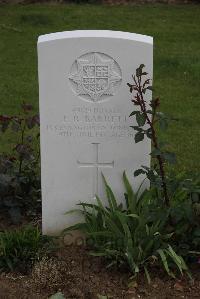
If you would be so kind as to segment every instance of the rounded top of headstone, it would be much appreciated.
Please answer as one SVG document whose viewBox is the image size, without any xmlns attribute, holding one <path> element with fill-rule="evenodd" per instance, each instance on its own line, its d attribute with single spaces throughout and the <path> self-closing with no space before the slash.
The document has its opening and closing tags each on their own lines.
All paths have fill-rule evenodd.
<svg viewBox="0 0 200 299">
<path fill-rule="evenodd" d="M 104 30 L 76 30 L 74 31 L 68 31 L 52 33 L 39 36 L 38 41 L 38 43 L 47 42 L 61 39 L 74 38 L 115 38 L 129 40 L 151 44 L 153 44 L 153 37 L 134 33 L 118 31 Z"/>
</svg>

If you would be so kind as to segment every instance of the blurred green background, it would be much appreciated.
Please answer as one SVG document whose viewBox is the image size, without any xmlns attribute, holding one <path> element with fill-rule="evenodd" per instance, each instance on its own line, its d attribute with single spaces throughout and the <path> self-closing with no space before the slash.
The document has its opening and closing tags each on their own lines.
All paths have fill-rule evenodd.
<svg viewBox="0 0 200 299">
<path fill-rule="evenodd" d="M 59 31 L 82 29 L 105 29 L 127 31 L 154 36 L 154 95 L 161 97 L 161 110 L 179 119 L 171 124 L 170 128 L 163 137 L 169 142 L 169 149 L 177 153 L 178 163 L 175 167 L 177 171 L 183 170 L 198 172 L 200 168 L 200 77 L 200 5 L 163 5 L 159 4 L 115 6 L 95 5 L 77 5 L 73 4 L 65 5 L 0 5 L 0 114 L 19 114 L 20 104 L 23 101 L 34 104 L 34 111 L 38 111 L 37 53 L 36 46 L 38 35 Z M 13 134 L 0 135 L 0 152 L 7 150 L 12 150 Z"/>
</svg>

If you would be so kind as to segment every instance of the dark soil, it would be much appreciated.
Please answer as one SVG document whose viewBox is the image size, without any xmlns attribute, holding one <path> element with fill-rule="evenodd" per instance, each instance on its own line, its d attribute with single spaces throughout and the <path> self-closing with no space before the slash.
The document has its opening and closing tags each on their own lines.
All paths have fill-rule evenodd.
<svg viewBox="0 0 200 299">
<path fill-rule="evenodd" d="M 2 273 L 0 277 L 0 299 L 11 299 L 22 298 L 33 299 L 41 299 L 46 298 L 60 290 L 64 294 L 66 299 L 97 299 L 99 295 L 105 295 L 109 298 L 118 299 L 134 299 L 138 298 L 161 299 L 186 298 L 190 299 L 195 298 L 200 298 L 200 265 L 191 271 L 194 281 L 192 282 L 186 277 L 182 277 L 176 280 L 169 278 L 163 273 L 156 271 L 152 271 L 152 281 L 149 286 L 145 278 L 142 274 L 139 279 L 130 279 L 131 275 L 127 270 L 111 270 L 107 269 L 105 261 L 100 258 L 93 257 L 88 255 L 88 251 L 84 248 L 79 246 L 70 246 L 58 250 L 55 255 L 50 259 L 45 258 L 34 266 L 31 273 L 25 276 L 16 273 L 12 274 Z"/>
<path fill-rule="evenodd" d="M 0 231 L 7 230 L 18 229 L 24 226 L 25 225 L 31 225 L 35 226 L 36 225 L 40 227 L 41 229 L 41 217 L 42 219 L 41 212 L 40 214 L 39 212 L 37 216 L 31 216 L 23 215 L 22 218 L 19 223 L 13 223 L 9 215 L 5 212 L 0 211 Z"/>
</svg>

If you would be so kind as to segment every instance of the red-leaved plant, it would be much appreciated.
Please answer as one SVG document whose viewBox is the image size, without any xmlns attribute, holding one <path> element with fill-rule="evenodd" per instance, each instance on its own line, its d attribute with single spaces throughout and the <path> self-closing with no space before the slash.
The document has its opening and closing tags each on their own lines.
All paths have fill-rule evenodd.
<svg viewBox="0 0 200 299">
<path fill-rule="evenodd" d="M 39 164 L 39 135 L 38 131 L 39 123 L 39 116 L 33 113 L 33 108 L 31 104 L 22 103 L 21 108 L 21 112 L 16 116 L 0 115 L 0 132 L 2 133 L 14 134 L 14 140 L 18 139 L 17 142 L 13 147 L 9 153 L 0 153 L 0 206 L 3 211 L 9 214 L 13 222 L 19 222 L 24 213 L 31 213 L 37 209 L 40 198 L 40 187 Z M 3 136 L 1 136 L 2 140 Z"/>
<path fill-rule="evenodd" d="M 169 197 L 168 193 L 166 176 L 165 167 L 165 162 L 175 163 L 176 159 L 175 154 L 170 152 L 166 150 L 166 144 L 159 142 L 158 135 L 156 128 L 157 123 L 163 131 L 167 128 L 168 124 L 169 117 L 162 113 L 158 111 L 160 104 L 159 98 L 152 99 L 149 106 L 147 103 L 144 96 L 148 90 L 152 92 L 151 80 L 147 77 L 148 73 L 143 70 L 145 66 L 142 63 L 136 70 L 136 75 L 133 76 L 133 84 L 128 83 L 130 91 L 134 95 L 132 100 L 133 104 L 139 108 L 133 111 L 130 115 L 130 117 L 135 116 L 136 118 L 137 125 L 131 127 L 136 131 L 135 138 L 135 142 L 137 143 L 143 140 L 145 136 L 151 139 L 152 143 L 152 147 L 151 156 L 157 160 L 157 162 L 154 166 L 154 168 L 150 168 L 142 165 L 142 168 L 135 171 L 133 175 L 137 176 L 141 174 L 146 174 L 150 181 L 154 184 L 161 187 L 165 203 L 169 208 Z"/>
</svg>

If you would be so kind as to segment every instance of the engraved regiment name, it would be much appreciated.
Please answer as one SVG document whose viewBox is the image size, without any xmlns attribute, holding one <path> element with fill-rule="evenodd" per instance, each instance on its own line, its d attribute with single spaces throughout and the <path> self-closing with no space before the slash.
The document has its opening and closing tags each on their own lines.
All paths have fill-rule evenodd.
<svg viewBox="0 0 200 299">
<path fill-rule="evenodd" d="M 94 106 L 93 107 L 75 106 L 72 110 L 63 115 L 58 121 L 47 124 L 46 128 L 49 133 L 55 133 L 60 136 L 64 137 L 77 138 L 103 138 L 107 137 L 114 138 L 133 138 L 134 133 L 131 127 L 130 129 L 131 122 L 129 118 L 124 114 L 119 112 L 117 108 L 112 108 L 108 109 L 104 107 L 100 107 Z"/>
</svg>

